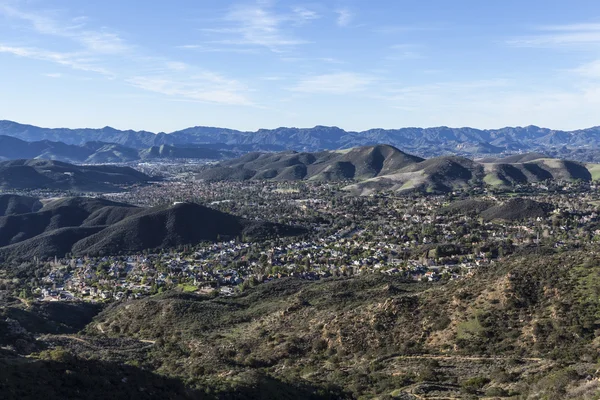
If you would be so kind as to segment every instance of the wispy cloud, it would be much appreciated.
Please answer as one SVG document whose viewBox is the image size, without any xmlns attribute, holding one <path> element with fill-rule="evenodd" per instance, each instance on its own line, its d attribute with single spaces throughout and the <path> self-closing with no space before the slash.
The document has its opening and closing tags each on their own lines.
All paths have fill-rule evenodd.
<svg viewBox="0 0 600 400">
<path fill-rule="evenodd" d="M 0 4 L 0 14 L 10 18 L 28 22 L 33 29 L 39 34 L 56 36 L 69 39 L 80 44 L 84 50 L 95 53 L 112 54 L 120 54 L 131 49 L 117 33 L 108 31 L 104 29 L 98 30 L 90 29 L 86 27 L 87 17 L 83 16 L 76 17 L 66 21 L 59 22 L 54 12 L 38 13 L 29 12 L 18 9 L 5 4 Z"/>
<path fill-rule="evenodd" d="M 307 93 L 344 94 L 359 92 L 365 90 L 376 80 L 373 76 L 363 74 L 348 72 L 340 72 L 338 73 L 326 74 L 313 76 L 302 79 L 297 84 L 290 88 L 291 91 Z"/>
<path fill-rule="evenodd" d="M 329 64 L 345 64 L 346 62 L 342 60 L 336 58 L 330 57 L 326 57 L 322 58 L 318 58 L 320 59 L 318 60 Z"/>
<path fill-rule="evenodd" d="M 409 60 L 420 59 L 424 57 L 419 51 L 420 46 L 409 44 L 397 44 L 389 47 L 390 52 L 386 59 L 395 61 L 400 60 Z"/>
<path fill-rule="evenodd" d="M 51 62 L 77 70 L 98 73 L 110 77 L 114 77 L 114 74 L 109 70 L 100 66 L 92 59 L 88 55 L 79 53 L 70 53 L 49 51 L 41 49 L 33 48 L 9 46 L 0 44 L 0 53 L 8 53 L 16 56 Z"/>
<path fill-rule="evenodd" d="M 353 21 L 355 17 L 355 14 L 347 8 L 343 8 L 336 11 L 337 15 L 337 25 L 341 27 L 346 27 L 350 25 Z"/>
<path fill-rule="evenodd" d="M 301 23 L 309 21 L 318 19 L 321 17 L 316 11 L 308 9 L 309 8 L 297 6 L 292 9 L 292 10 L 296 17 L 297 23 Z"/>
<path fill-rule="evenodd" d="M 176 46 L 177 49 L 184 50 L 194 51 L 206 53 L 227 53 L 250 54 L 255 54 L 259 51 L 255 48 L 237 47 L 226 46 L 199 44 L 188 44 L 186 45 L 182 45 Z"/>
<path fill-rule="evenodd" d="M 50 78 L 56 78 L 54 79 L 60 78 L 64 75 L 60 73 L 47 73 L 43 75 Z"/>
<path fill-rule="evenodd" d="M 134 86 L 148 91 L 162 94 L 178 100 L 200 101 L 201 102 L 232 105 L 250 105 L 253 103 L 243 94 L 248 89 L 238 82 L 233 80 L 229 80 L 217 74 L 208 72 L 204 72 L 191 76 L 180 77 L 166 76 L 136 76 L 126 80 L 128 83 Z"/>
<path fill-rule="evenodd" d="M 37 47 L 19 46 L 0 43 L 0 53 L 6 53 L 21 57 L 53 63 L 76 70 L 100 74 L 111 79 L 119 79 L 134 87 L 151 92 L 162 94 L 173 100 L 200 101 L 219 104 L 246 105 L 253 104 L 247 97 L 248 88 L 239 82 L 183 62 L 158 56 L 148 56 L 137 47 L 125 42 L 119 35 L 106 29 L 94 30 L 86 27 L 87 17 L 65 18 L 59 19 L 55 12 L 26 12 L 0 4 L 0 14 L 18 22 L 24 23 L 33 30 L 35 35 L 60 37 L 66 39 L 66 43 L 60 43 L 60 48 L 71 47 L 72 51 L 56 51 Z M 64 76 L 58 72 L 46 76 L 56 78 Z M 55 40 L 47 42 L 49 47 L 54 46 Z M 34 36 L 35 42 L 40 42 L 39 37 Z"/>
<path fill-rule="evenodd" d="M 106 56 L 121 56 L 132 49 L 119 35 L 106 29 L 94 30 L 86 26 L 88 18 L 83 16 L 72 18 L 64 18 L 56 11 L 25 11 L 6 4 L 0 4 L 0 15 L 22 25 L 35 35 L 58 37 L 67 41 L 60 44 L 60 51 L 35 46 L 13 45 L 5 43 L 0 43 L 0 52 L 7 53 L 22 57 L 54 63 L 77 70 L 96 73 L 103 75 L 110 78 L 115 78 L 115 74 L 103 61 Z M 70 51 L 64 51 L 65 44 L 74 49 Z M 34 42 L 39 43 L 38 36 L 34 36 Z M 48 47 L 57 46 L 54 40 Z"/>
<path fill-rule="evenodd" d="M 511 39 L 506 42 L 510 45 L 520 47 L 588 47 L 592 44 L 595 48 L 600 47 L 600 24 L 590 24 L 585 23 L 581 24 L 570 24 L 538 27 L 535 34 Z"/>
<path fill-rule="evenodd" d="M 209 35 L 214 34 L 219 35 L 219 39 L 206 42 L 210 45 L 219 44 L 229 46 L 251 46 L 264 47 L 274 52 L 280 52 L 287 48 L 308 43 L 306 40 L 298 38 L 290 32 L 290 26 L 301 25 L 320 17 L 317 13 L 306 8 L 296 6 L 287 12 L 276 11 L 270 3 L 265 1 L 250 5 L 239 5 L 232 7 L 222 20 L 222 26 L 202 29 L 204 33 Z"/>
<path fill-rule="evenodd" d="M 584 64 L 577 68 L 572 71 L 585 78 L 600 78 L 600 59 L 592 62 Z"/>
<path fill-rule="evenodd" d="M 187 63 L 172 61 L 170 61 L 166 63 L 167 68 L 174 71 L 184 71 L 188 69 L 189 69 L 189 65 L 185 64 Z"/>
</svg>

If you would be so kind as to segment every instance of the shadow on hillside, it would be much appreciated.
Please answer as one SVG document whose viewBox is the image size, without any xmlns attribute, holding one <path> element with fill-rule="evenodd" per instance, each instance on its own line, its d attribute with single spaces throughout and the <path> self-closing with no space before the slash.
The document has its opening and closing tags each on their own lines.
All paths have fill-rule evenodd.
<svg viewBox="0 0 600 400">
<path fill-rule="evenodd" d="M 342 398 L 340 390 L 334 388 L 318 390 L 312 387 L 300 384 L 292 385 L 252 372 L 246 377 L 249 382 L 234 390 L 225 385 L 219 390 L 199 390 L 187 388 L 180 380 L 169 378 L 132 366 L 99 361 L 89 361 L 74 358 L 67 353 L 63 353 L 60 360 L 33 360 L 17 357 L 0 358 L 0 391 L 2 400 L 41 399 L 47 400 L 82 399 L 90 400 L 99 399 L 117 400 L 122 399 L 225 399 L 331 399 Z"/>
</svg>

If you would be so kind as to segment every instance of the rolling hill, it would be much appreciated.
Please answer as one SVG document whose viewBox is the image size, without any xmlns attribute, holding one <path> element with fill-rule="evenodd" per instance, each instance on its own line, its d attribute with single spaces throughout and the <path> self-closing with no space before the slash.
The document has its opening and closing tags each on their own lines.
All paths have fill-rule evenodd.
<svg viewBox="0 0 600 400">
<path fill-rule="evenodd" d="M 509 163 L 502 159 L 495 162 L 477 162 L 466 158 L 454 156 L 429 159 L 413 166 L 402 169 L 393 174 L 383 175 L 349 186 L 348 189 L 356 193 L 369 194 L 379 190 L 388 190 L 399 192 L 418 190 L 435 193 L 442 193 L 474 186 L 480 186 L 484 183 L 495 188 L 509 188 L 515 185 L 539 182 L 550 180 L 563 180 L 570 181 L 577 180 L 590 181 L 596 178 L 598 167 L 594 164 L 586 164 L 573 161 L 545 158 L 535 158 L 530 161 L 520 162 L 521 158 L 528 161 L 530 157 L 516 158 L 517 162 Z"/>
<path fill-rule="evenodd" d="M 237 159 L 225 161 L 214 167 L 207 168 L 198 175 L 198 179 L 209 180 L 246 180 L 250 179 L 297 180 L 337 181 L 341 180 L 366 179 L 390 173 L 404 167 L 420 162 L 421 158 L 406 154 L 391 146 L 385 145 L 377 145 L 344 150 L 309 153 L 286 152 L 280 153 L 249 153 Z"/>
<path fill-rule="evenodd" d="M 208 166 L 197 175 L 198 179 L 210 181 L 245 180 L 265 180 L 288 181 L 306 180 L 321 181 L 335 181 L 354 180 L 358 182 L 348 186 L 347 190 L 359 194 L 369 194 L 384 190 L 399 192 L 419 191 L 433 193 L 444 193 L 459 189 L 487 185 L 497 188 L 507 188 L 515 185 L 550 180 L 578 180 L 589 181 L 600 176 L 600 167 L 594 164 L 586 164 L 572 161 L 549 158 L 541 154 L 534 154 L 517 155 L 506 158 L 488 158 L 477 161 L 459 156 L 446 156 L 424 159 L 409 155 L 389 145 L 376 145 L 343 150 L 308 153 L 287 152 L 277 153 L 249 153 L 237 159 L 224 161 L 214 166 Z"/>
<path fill-rule="evenodd" d="M 115 192 L 121 190 L 120 186 L 147 183 L 152 178 L 140 172 L 128 167 L 104 166 L 77 166 L 63 162 L 44 160 L 13 160 L 0 162 L 0 190 L 35 190 L 39 189 L 58 190 L 68 190 L 82 192 Z"/>
<path fill-rule="evenodd" d="M 234 238 L 245 236 L 258 239 L 274 236 L 301 234 L 304 229 L 263 222 L 246 220 L 192 203 L 183 203 L 145 209 L 101 199 L 85 198 L 76 197 L 49 201 L 37 212 L 0 217 L 0 260 L 26 260 L 35 257 L 44 259 L 56 256 L 62 257 L 67 254 L 100 256 L 176 247 L 182 245 L 194 245 L 204 241 L 215 241 L 220 238 Z M 25 198 L 19 202 L 27 203 Z"/>
</svg>

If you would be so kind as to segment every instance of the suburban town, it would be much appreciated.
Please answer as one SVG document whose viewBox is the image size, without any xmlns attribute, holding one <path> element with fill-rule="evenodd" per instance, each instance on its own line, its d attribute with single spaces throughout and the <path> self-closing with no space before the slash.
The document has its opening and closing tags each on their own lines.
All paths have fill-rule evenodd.
<svg viewBox="0 0 600 400">
<path fill-rule="evenodd" d="M 193 293 L 229 296 L 250 286 L 289 276 L 309 280 L 366 274 L 382 274 L 403 276 L 412 280 L 431 282 L 466 279 L 476 270 L 518 251 L 535 252 L 536 246 L 550 243 L 556 248 L 584 245 L 600 240 L 599 213 L 600 193 L 596 184 L 573 182 L 549 185 L 535 184 L 516 188 L 513 195 L 550 205 L 552 209 L 545 215 L 504 219 L 502 215 L 485 219 L 473 211 L 474 201 L 498 203 L 511 197 L 484 191 L 465 200 L 460 192 L 442 196 L 397 196 L 385 193 L 369 197 L 347 197 L 340 195 L 340 183 L 215 183 L 168 181 L 108 196 L 111 200 L 125 201 L 140 205 L 156 205 L 162 202 L 177 202 L 187 199 L 250 219 L 266 219 L 307 228 L 310 233 L 299 237 L 277 238 L 264 242 L 249 242 L 241 238 L 176 250 L 165 250 L 159 254 L 149 253 L 36 261 L 46 265 L 46 274 L 33 282 L 26 295 L 45 301 L 74 301 L 107 302 L 134 299 L 172 289 Z"/>
</svg>

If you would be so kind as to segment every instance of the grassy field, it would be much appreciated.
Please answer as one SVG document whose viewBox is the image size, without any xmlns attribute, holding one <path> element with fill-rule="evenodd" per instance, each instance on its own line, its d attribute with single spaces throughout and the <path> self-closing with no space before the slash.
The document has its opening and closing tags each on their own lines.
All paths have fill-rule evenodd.
<svg viewBox="0 0 600 400">
<path fill-rule="evenodd" d="M 484 182 L 489 185 L 492 186 L 501 186 L 504 184 L 502 180 L 499 179 L 495 173 L 488 173 L 484 178 Z"/>
<path fill-rule="evenodd" d="M 183 291 L 185 293 L 193 293 L 197 291 L 198 289 L 199 288 L 193 285 L 189 285 L 185 284 L 187 285 L 179 285 L 179 286 Z"/>
<path fill-rule="evenodd" d="M 300 192 L 299 189 L 293 188 L 278 188 L 274 190 L 274 192 L 279 193 L 298 193 Z"/>
<path fill-rule="evenodd" d="M 600 164 L 587 164 L 586 166 L 592 176 L 592 180 L 596 180 L 600 179 Z"/>
</svg>

